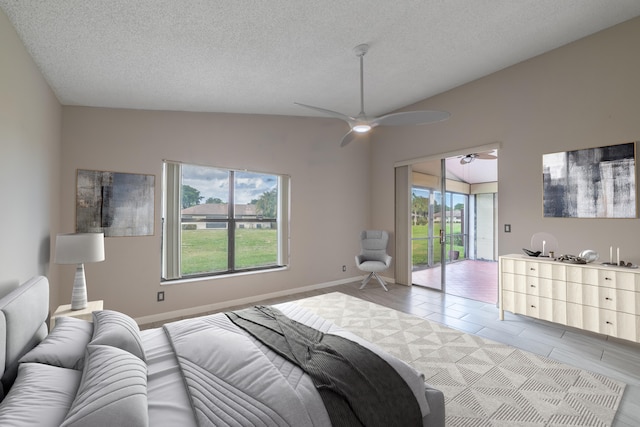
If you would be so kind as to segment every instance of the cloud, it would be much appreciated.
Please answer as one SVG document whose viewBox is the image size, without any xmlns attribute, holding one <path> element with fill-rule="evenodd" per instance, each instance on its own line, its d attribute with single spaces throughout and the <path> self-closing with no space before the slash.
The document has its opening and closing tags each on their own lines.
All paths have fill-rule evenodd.
<svg viewBox="0 0 640 427">
<path fill-rule="evenodd" d="M 200 166 L 186 165 L 182 166 L 183 183 L 199 190 L 204 202 L 209 198 L 218 198 L 224 202 L 228 202 L 229 188 L 229 172 L 226 170 Z M 237 204 L 249 204 L 251 200 L 258 199 L 263 193 L 277 188 L 277 176 L 273 175 L 241 171 L 237 171 L 235 174 L 236 189 L 235 198 Z"/>
</svg>

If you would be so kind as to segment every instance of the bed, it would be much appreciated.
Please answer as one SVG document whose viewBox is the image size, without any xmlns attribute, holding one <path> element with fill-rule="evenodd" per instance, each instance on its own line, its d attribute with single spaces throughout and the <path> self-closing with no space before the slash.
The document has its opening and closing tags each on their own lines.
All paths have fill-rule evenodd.
<svg viewBox="0 0 640 427">
<path fill-rule="evenodd" d="M 222 313 L 169 323 L 160 328 L 141 331 L 133 319 L 123 313 L 107 310 L 95 312 L 93 323 L 69 317 L 57 319 L 55 327 L 48 334 L 46 322 L 48 316 L 49 288 L 46 277 L 37 276 L 14 289 L 0 291 L 0 373 L 2 381 L 0 411 L 0 426 L 154 426 L 204 426 L 211 425 L 250 426 L 409 425 L 444 426 L 444 399 L 442 393 L 425 384 L 421 375 L 407 364 L 385 353 L 362 339 L 293 303 L 280 304 L 273 307 L 260 307 L 232 313 Z M 252 327 L 274 336 L 272 326 L 255 326 L 254 317 L 266 316 L 271 320 L 299 326 L 299 331 L 332 339 L 331 345 L 353 349 L 342 353 L 331 350 L 327 340 L 320 345 L 322 361 L 310 367 L 298 363 Z M 350 351 L 367 353 L 367 362 L 346 373 L 327 374 L 325 362 L 338 363 L 337 372 L 356 359 L 334 360 Z M 327 400 L 327 394 L 346 396 Z M 350 375 L 364 378 L 352 381 Z M 371 386 L 372 392 L 361 392 Z"/>
</svg>

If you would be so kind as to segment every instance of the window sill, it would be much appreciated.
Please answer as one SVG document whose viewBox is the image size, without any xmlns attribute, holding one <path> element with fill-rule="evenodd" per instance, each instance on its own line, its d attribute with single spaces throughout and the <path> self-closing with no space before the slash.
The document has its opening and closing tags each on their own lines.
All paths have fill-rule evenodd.
<svg viewBox="0 0 640 427">
<path fill-rule="evenodd" d="M 289 266 L 281 266 L 267 269 L 258 270 L 217 275 L 203 276 L 189 278 L 185 278 L 169 280 L 161 280 L 160 286 L 177 285 L 198 282 L 215 280 L 226 279 L 237 277 L 260 274 L 289 270 Z"/>
</svg>

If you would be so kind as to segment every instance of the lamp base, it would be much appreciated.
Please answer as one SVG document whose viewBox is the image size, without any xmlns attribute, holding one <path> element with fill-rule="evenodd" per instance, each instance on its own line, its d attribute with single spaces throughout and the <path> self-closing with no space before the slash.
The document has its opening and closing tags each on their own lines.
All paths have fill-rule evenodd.
<svg viewBox="0 0 640 427">
<path fill-rule="evenodd" d="M 79 310 L 87 308 L 87 295 L 85 275 L 84 269 L 84 265 L 82 263 L 77 265 L 75 275 L 73 288 L 72 293 L 71 306 L 71 310 Z"/>
</svg>

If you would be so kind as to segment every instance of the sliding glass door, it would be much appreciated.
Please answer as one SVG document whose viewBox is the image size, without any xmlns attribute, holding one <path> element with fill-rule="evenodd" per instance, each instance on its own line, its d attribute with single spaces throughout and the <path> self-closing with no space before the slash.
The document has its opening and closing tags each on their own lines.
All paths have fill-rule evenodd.
<svg viewBox="0 0 640 427">
<path fill-rule="evenodd" d="M 412 283 L 423 286 L 444 291 L 446 287 L 447 267 L 453 262 L 466 259 L 468 255 L 469 241 L 469 195 L 447 190 L 447 180 L 435 175 L 435 170 L 444 171 L 444 161 L 439 168 L 432 168 L 429 174 L 414 174 L 411 187 L 411 247 Z"/>
<path fill-rule="evenodd" d="M 411 238 L 413 282 L 436 289 L 442 289 L 442 282 L 439 269 L 433 269 L 441 264 L 442 256 L 442 236 L 441 232 L 442 214 L 442 193 L 437 189 L 412 186 Z"/>
<path fill-rule="evenodd" d="M 497 204 L 497 144 L 468 149 L 471 154 L 459 152 L 396 163 L 396 229 L 396 283 L 420 285 L 456 295 L 490 301 L 497 295 L 497 275 L 494 280 L 492 265 L 479 263 L 475 261 L 495 261 L 497 254 L 496 242 Z M 481 291 L 492 298 L 481 299 L 477 294 Z M 494 290 L 485 292 L 492 285 Z"/>
</svg>

